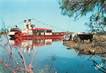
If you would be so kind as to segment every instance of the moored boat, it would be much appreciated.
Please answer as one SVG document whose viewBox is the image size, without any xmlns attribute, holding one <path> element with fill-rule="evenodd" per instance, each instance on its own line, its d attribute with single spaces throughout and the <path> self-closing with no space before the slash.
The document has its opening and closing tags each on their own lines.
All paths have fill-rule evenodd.
<svg viewBox="0 0 106 73">
<path fill-rule="evenodd" d="M 10 32 L 9 33 L 10 38 L 13 39 L 20 38 L 20 40 L 21 40 L 25 39 L 23 40 L 27 39 L 25 40 L 39 39 L 63 39 L 64 34 L 65 33 L 61 32 L 56 33 L 51 30 L 53 29 L 45 28 L 38 28 L 37 26 L 37 28 L 33 26 L 32 22 L 31 24 L 31 19 L 27 19 L 29 20 L 24 20 L 24 23 L 26 26 L 24 30 L 20 30 L 17 26 L 15 28 L 11 28 Z"/>
</svg>

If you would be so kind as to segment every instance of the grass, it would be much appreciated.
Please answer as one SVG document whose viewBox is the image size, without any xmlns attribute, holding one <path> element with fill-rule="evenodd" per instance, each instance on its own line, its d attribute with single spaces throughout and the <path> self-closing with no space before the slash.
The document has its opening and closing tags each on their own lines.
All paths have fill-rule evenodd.
<svg viewBox="0 0 106 73">
<path fill-rule="evenodd" d="M 71 41 L 64 41 L 63 43 L 64 45 L 69 47 L 72 48 L 79 50 L 80 53 L 88 54 L 92 54 L 96 53 L 94 54 L 99 53 L 106 53 L 106 35 L 94 35 L 93 42 L 91 43 L 87 40 L 86 42 L 85 40 L 83 44 L 83 42 L 75 41 L 69 40 Z"/>
</svg>

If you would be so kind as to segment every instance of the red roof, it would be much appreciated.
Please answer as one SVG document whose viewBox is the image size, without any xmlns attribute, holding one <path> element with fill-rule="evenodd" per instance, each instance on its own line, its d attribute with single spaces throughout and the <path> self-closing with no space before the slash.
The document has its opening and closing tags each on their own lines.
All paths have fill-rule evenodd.
<svg viewBox="0 0 106 73">
<path fill-rule="evenodd" d="M 52 29 L 44 28 L 32 28 L 32 30 L 50 30 Z"/>
</svg>

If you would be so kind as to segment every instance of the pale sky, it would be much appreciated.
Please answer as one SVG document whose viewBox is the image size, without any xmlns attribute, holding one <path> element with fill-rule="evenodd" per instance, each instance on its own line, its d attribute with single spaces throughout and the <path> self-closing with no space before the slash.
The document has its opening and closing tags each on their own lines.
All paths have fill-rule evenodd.
<svg viewBox="0 0 106 73">
<path fill-rule="evenodd" d="M 0 0 L 0 19 L 3 19 L 5 22 L 7 26 L 7 27 L 11 28 L 9 27 L 13 27 L 13 25 L 17 25 L 21 28 L 23 24 L 23 20 L 28 18 L 33 19 L 33 24 L 35 24 L 35 26 L 40 27 L 45 27 L 49 28 L 48 27 L 53 29 L 55 31 L 73 31 L 71 32 L 75 31 L 74 32 L 86 31 L 87 27 L 83 24 L 88 20 L 86 19 L 90 17 L 89 16 L 83 17 L 76 21 L 72 18 L 70 18 L 67 16 L 63 16 L 61 13 L 61 9 L 59 9 L 59 5 L 58 0 Z M 36 18 L 39 21 L 35 21 Z M 1 22 L 0 20 L 0 24 L 1 26 Z M 42 22 L 37 22 L 40 21 Z"/>
</svg>

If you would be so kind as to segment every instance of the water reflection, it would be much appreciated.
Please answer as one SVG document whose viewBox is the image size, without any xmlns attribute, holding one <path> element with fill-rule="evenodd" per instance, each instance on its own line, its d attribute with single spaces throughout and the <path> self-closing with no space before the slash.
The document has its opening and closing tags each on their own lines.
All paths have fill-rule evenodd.
<svg viewBox="0 0 106 73">
<path fill-rule="evenodd" d="M 20 47 L 25 49 L 23 49 L 24 51 L 25 52 L 31 53 L 29 52 L 32 50 L 34 49 L 32 48 L 36 48 L 48 45 L 51 45 L 53 41 L 51 40 L 53 39 L 43 39 L 41 40 L 24 40 L 20 41 L 14 40 L 9 40 L 10 44 L 15 47 L 19 47 L 20 45 Z"/>
<path fill-rule="evenodd" d="M 7 38 L 6 36 L 2 36 L 2 38 L 0 44 L 0 71 L 3 73 L 106 73 L 106 58 L 105 54 L 103 55 L 89 55 L 79 54 L 78 50 L 71 49 L 67 48 L 66 50 L 67 46 L 64 46 L 61 41 L 51 39 L 41 40 L 24 40 L 20 41 L 14 40 L 15 41 L 10 41 L 10 43 L 9 44 L 6 38 Z"/>
<path fill-rule="evenodd" d="M 3 56 L 5 57 L 1 57 L 0 64 L 2 64 L 3 69 L 5 69 L 9 72 L 7 72 L 4 70 L 1 72 L 4 73 L 2 72 L 6 73 L 4 72 L 9 73 L 19 73 L 17 72 L 21 73 L 25 72 L 26 73 L 35 73 L 36 70 L 34 69 L 33 61 L 35 61 L 35 57 L 37 53 L 37 48 L 43 46 L 49 45 L 53 43 L 51 42 L 55 41 L 51 39 L 37 40 L 22 40 L 20 41 L 16 39 L 17 40 L 8 40 L 8 36 L 4 35 L 6 36 L 3 36 L 2 40 L 3 40 L 1 44 L 1 48 L 0 49 L 4 48 L 5 50 L 6 55 Z M 30 55 L 28 54 L 26 54 L 26 52 L 31 53 Z M 36 69 L 39 67 L 37 65 L 37 68 Z M 1 54 L 3 54 L 2 52 Z"/>
<path fill-rule="evenodd" d="M 96 60 L 92 58 L 89 60 L 91 60 L 93 64 L 91 65 L 95 68 L 94 69 L 103 73 L 106 73 L 106 59 L 102 58 L 101 57 L 100 61 Z"/>
<path fill-rule="evenodd" d="M 94 69 L 96 71 L 97 71 L 101 73 L 106 73 L 106 53 L 100 53 L 88 55 L 86 53 L 82 53 L 80 50 L 74 49 L 78 54 L 78 56 L 83 57 L 87 56 L 89 57 L 85 60 L 90 62 L 92 63 L 88 65 L 91 66 L 93 70 Z M 65 49 L 69 50 L 73 49 L 68 47 Z"/>
</svg>

